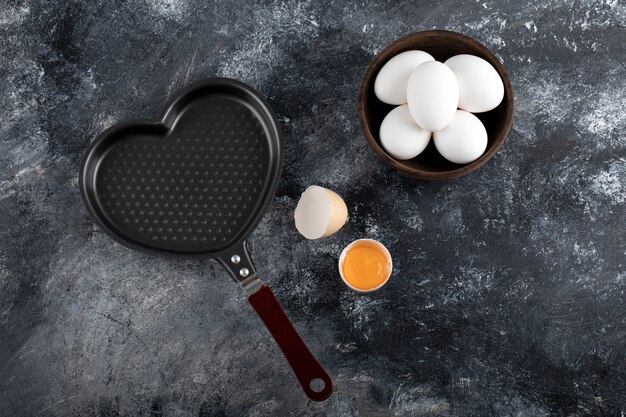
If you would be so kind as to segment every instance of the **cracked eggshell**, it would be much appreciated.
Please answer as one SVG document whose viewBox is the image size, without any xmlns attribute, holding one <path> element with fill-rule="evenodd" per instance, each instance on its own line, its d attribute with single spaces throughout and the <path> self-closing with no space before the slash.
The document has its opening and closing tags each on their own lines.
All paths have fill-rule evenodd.
<svg viewBox="0 0 626 417">
<path fill-rule="evenodd" d="M 341 197 L 336 193 L 331 190 L 318 186 L 309 186 L 302 194 L 295 210 L 294 215 L 295 225 L 299 233 L 306 238 L 311 240 L 329 236 L 335 233 L 346 223 L 348 215 L 347 206 Z"/>
</svg>

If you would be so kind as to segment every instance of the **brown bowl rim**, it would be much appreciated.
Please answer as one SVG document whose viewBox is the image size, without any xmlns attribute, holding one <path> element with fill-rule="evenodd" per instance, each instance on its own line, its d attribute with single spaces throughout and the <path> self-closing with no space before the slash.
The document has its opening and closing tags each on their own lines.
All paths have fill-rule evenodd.
<svg viewBox="0 0 626 417">
<path fill-rule="evenodd" d="M 410 33 L 397 39 L 388 45 L 374 57 L 368 66 L 360 84 L 357 110 L 360 123 L 366 139 L 370 146 L 383 161 L 393 168 L 408 175 L 419 179 L 438 180 L 452 179 L 469 173 L 479 168 L 495 155 L 508 135 L 512 126 L 514 99 L 512 86 L 507 72 L 503 64 L 491 50 L 477 40 L 467 35 L 457 32 L 445 30 L 428 30 Z M 365 117 L 364 100 L 367 88 L 373 82 L 374 70 L 381 62 L 391 59 L 390 52 L 399 44 L 408 41 L 414 42 L 421 38 L 435 35 L 444 36 L 448 38 L 454 38 L 471 44 L 490 58 L 491 62 L 502 79 L 504 84 L 507 110 L 504 127 L 498 134 L 492 146 L 476 161 L 445 171 L 435 172 L 409 167 L 389 156 L 381 147 L 373 136 L 369 122 Z"/>
</svg>

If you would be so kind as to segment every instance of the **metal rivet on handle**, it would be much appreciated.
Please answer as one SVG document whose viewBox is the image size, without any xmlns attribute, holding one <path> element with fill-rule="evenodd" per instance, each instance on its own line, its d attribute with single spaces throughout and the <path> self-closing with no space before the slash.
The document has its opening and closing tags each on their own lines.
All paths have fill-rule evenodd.
<svg viewBox="0 0 626 417">
<path fill-rule="evenodd" d="M 325 388 L 326 385 L 323 379 L 319 378 L 313 378 L 315 379 L 311 380 L 309 386 L 314 392 L 318 393 L 322 392 Z"/>
<path fill-rule="evenodd" d="M 241 268 L 239 272 L 242 277 L 247 277 L 249 274 L 249 270 L 246 268 Z"/>
<path fill-rule="evenodd" d="M 238 255 L 233 255 L 231 258 L 231 262 L 234 264 L 238 264 L 241 260 L 240 256 Z"/>
</svg>

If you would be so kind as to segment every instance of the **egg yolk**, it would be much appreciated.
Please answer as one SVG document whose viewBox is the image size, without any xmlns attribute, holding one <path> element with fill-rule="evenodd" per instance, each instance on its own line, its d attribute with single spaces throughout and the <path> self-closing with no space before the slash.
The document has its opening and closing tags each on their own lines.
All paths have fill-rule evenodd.
<svg viewBox="0 0 626 417">
<path fill-rule="evenodd" d="M 386 254 L 373 244 L 366 242 L 360 242 L 360 244 L 348 250 L 345 257 L 342 267 L 342 272 L 345 279 L 352 286 L 361 290 L 367 290 L 375 288 L 382 284 L 389 278 L 391 271 L 391 267 L 390 262 Z"/>
</svg>

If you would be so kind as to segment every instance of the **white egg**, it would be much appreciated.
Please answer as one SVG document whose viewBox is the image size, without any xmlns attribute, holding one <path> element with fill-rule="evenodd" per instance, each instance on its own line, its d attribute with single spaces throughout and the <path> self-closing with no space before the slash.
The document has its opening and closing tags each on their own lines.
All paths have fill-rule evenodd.
<svg viewBox="0 0 626 417">
<path fill-rule="evenodd" d="M 411 116 L 407 105 L 402 105 L 392 110 L 384 119 L 381 125 L 379 135 L 382 146 L 389 155 L 398 160 L 405 160 L 413 158 L 420 154 L 427 146 L 431 137 L 431 133 L 418 126 Z"/>
<path fill-rule="evenodd" d="M 481 121 L 474 114 L 461 110 L 457 110 L 451 122 L 443 129 L 433 133 L 434 144 L 441 155 L 448 160 L 454 163 L 460 164 L 464 164 L 472 162 L 479 158 L 485 151 L 488 141 L 487 131 Z"/>
<path fill-rule="evenodd" d="M 493 66 L 485 60 L 476 56 L 466 54 L 462 54 L 451 57 L 445 63 L 453 72 L 457 79 L 459 87 L 459 108 L 468 111 L 476 113 L 485 112 L 493 109 L 499 105 L 504 96 L 504 86 L 501 78 Z"/>
<path fill-rule="evenodd" d="M 374 85 L 374 91 L 377 98 L 385 103 L 395 105 L 407 104 L 406 88 L 409 77 L 414 68 L 427 61 L 433 61 L 434 59 L 431 55 L 425 52 L 417 50 L 413 50 L 401 53 L 391 58 L 381 69 L 376 77 Z"/>
<path fill-rule="evenodd" d="M 443 129 L 452 119 L 457 108 L 459 96 L 459 88 L 456 78 L 450 68 L 442 63 L 435 61 L 430 61 L 422 64 L 414 69 L 409 78 L 407 85 L 407 100 L 410 112 L 413 118 L 421 128 L 433 132 Z"/>
</svg>

